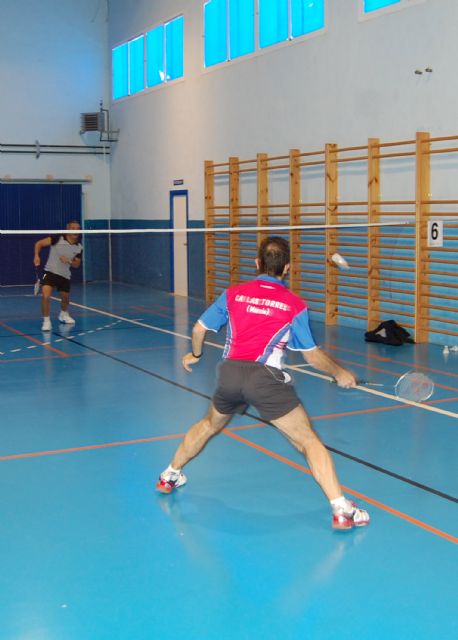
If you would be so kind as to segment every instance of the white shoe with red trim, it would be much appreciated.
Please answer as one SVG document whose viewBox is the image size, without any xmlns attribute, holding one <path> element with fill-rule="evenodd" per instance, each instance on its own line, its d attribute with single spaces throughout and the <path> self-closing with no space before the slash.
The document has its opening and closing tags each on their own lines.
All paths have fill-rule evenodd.
<svg viewBox="0 0 458 640">
<path fill-rule="evenodd" d="M 360 509 L 354 502 L 349 502 L 352 508 L 350 512 L 344 508 L 340 507 L 333 509 L 332 525 L 333 529 L 340 530 L 348 530 L 357 527 L 367 526 L 370 522 L 370 517 L 367 511 Z"/>
<path fill-rule="evenodd" d="M 181 472 L 174 472 L 166 470 L 162 472 L 156 485 L 156 488 L 159 492 L 169 494 L 175 489 L 183 485 L 187 482 L 186 476 Z"/>
</svg>

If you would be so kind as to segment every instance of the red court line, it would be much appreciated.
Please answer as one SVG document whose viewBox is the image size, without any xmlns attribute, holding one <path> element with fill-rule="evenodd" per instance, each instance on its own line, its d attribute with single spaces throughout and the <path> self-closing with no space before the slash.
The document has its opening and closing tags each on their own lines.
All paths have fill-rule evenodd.
<svg viewBox="0 0 458 640">
<path fill-rule="evenodd" d="M 385 362 L 389 362 L 393 363 L 407 366 L 412 368 L 425 370 L 431 372 L 453 377 L 458 377 L 458 373 L 455 373 L 443 370 L 436 369 L 422 365 L 414 363 L 397 360 L 384 356 L 380 356 L 366 352 L 362 352 L 326 343 L 326 348 L 333 350 L 342 351 L 374 359 Z"/>
<path fill-rule="evenodd" d="M 415 408 L 414 406 L 407 404 L 401 404 L 385 407 L 377 407 L 359 410 L 330 414 L 311 417 L 312 422 L 315 420 L 327 419 L 367 413 L 379 412 L 411 408 Z M 426 401 L 420 404 L 431 405 L 441 404 L 449 402 L 457 401 L 458 397 L 452 397 Z"/>
<path fill-rule="evenodd" d="M 181 434 L 167 435 L 141 439 L 108 443 L 63 449 L 57 450 L 43 451 L 5 456 L 0 456 L 0 461 L 2 461 L 19 458 L 35 457 L 82 451 L 94 449 L 113 447 L 146 442 L 184 437 L 185 433 Z M 330 419 L 371 412 L 379 412 L 394 409 L 398 409 L 409 408 L 410 405 L 395 406 L 360 410 L 347 412 L 320 415 L 311 417 L 311 422 L 326 419 Z M 248 429 L 270 426 L 265 423 L 255 423 L 255 424 L 227 427 L 228 430 L 233 431 L 250 430 Z M 75 354 L 68 357 L 80 357 Z M 444 402 L 448 400 L 436 401 L 438 402 Z M 81 356 L 86 355 L 92 354 L 81 354 Z M 452 400 L 458 400 L 457 397 Z"/>
<path fill-rule="evenodd" d="M 22 362 L 38 360 L 45 360 L 56 359 L 56 356 L 36 356 L 38 357 L 6 358 L 0 358 L 0 363 L 7 363 Z M 155 347 L 147 347 L 127 349 L 106 350 L 105 353 L 108 354 L 130 352 L 139 352 L 163 349 L 170 349 L 173 347 L 167 346 L 159 346 Z M 101 354 L 94 352 L 83 352 L 85 353 L 73 354 L 66 354 L 67 357 L 72 358 L 78 358 L 90 356 L 100 356 Z"/>
<path fill-rule="evenodd" d="M 172 310 L 166 307 L 161 306 L 148 308 L 149 307 L 135 305 L 131 305 L 130 308 L 139 311 L 152 315 L 156 315 L 170 319 L 176 319 L 176 313 Z M 188 319 L 195 320 L 199 318 L 201 314 L 196 313 L 188 311 Z M 162 309 L 168 312 L 167 314 L 157 311 L 157 309 Z"/>
<path fill-rule="evenodd" d="M 1 456 L 0 461 L 6 461 L 14 459 L 20 459 L 53 455 L 108 448 L 164 440 L 182 438 L 185 434 L 177 434 L 167 435 L 124 441 L 63 449 L 29 453 L 15 454 L 8 456 Z M 356 491 L 342 485 L 342 487 L 346 492 L 367 502 L 387 512 L 452 542 L 458 544 L 458 538 L 444 532 L 406 514 Z M 231 431 L 224 429 L 223 433 L 255 449 L 308 475 L 312 475 L 310 470 L 288 459 L 246 439 Z"/>
<path fill-rule="evenodd" d="M 9 363 L 26 362 L 39 360 L 43 361 L 47 361 L 53 359 L 60 359 L 62 356 L 56 356 L 51 355 L 47 356 L 26 357 L 6 358 L 0 358 L 0 364 Z M 94 352 L 85 352 L 87 353 L 71 354 L 66 354 L 66 358 L 78 358 L 91 356 L 95 356 L 100 355 Z"/>
<path fill-rule="evenodd" d="M 58 354 L 62 357 L 68 357 L 68 354 L 42 342 L 18 330 L 7 325 L 0 321 L 0 326 L 1 326 L 10 331 L 25 338 L 30 341 L 40 345 L 49 350 Z"/>
<path fill-rule="evenodd" d="M 312 422 L 317 420 L 330 419 L 349 416 L 354 415 L 358 415 L 368 413 L 375 413 L 394 410 L 404 409 L 412 405 L 400 404 L 386 407 L 377 407 L 350 411 L 346 412 L 342 412 L 311 417 Z"/>
<path fill-rule="evenodd" d="M 383 369 L 358 362 L 351 361 L 344 359 L 339 358 L 339 362 L 343 362 L 346 364 L 354 365 L 355 366 L 362 367 L 369 370 L 379 372 L 386 373 L 399 378 L 399 373 L 388 370 Z M 435 386 L 447 390 L 458 391 L 457 387 L 450 386 L 434 382 Z"/>
<path fill-rule="evenodd" d="M 103 353 L 124 353 L 142 351 L 151 351 L 161 349 L 169 349 L 172 347 L 161 347 L 140 347 L 133 349 L 109 349 Z M 29 362 L 29 360 L 54 360 L 57 356 L 37 356 L 36 358 L 32 357 L 28 358 L 20 358 L 0 359 L 0 363 L 13 362 Z M 88 356 L 100 356 L 100 353 L 90 352 L 84 353 L 67 353 L 65 354 L 67 358 L 82 358 Z M 69 342 L 73 342 L 71 339 Z"/>
<path fill-rule="evenodd" d="M 230 427 L 226 427 L 231 431 L 236 431 L 245 430 L 249 429 L 262 427 L 263 428 L 269 426 L 268 424 L 264 423 L 257 423 L 249 425 L 245 425 Z"/>
<path fill-rule="evenodd" d="M 367 413 L 374 413 L 401 409 L 414 408 L 410 405 L 404 404 L 395 405 L 386 407 L 377 407 L 351 411 L 313 416 L 309 416 L 312 423 L 316 421 L 350 416 L 353 415 L 359 415 Z M 232 431 L 246 430 L 248 429 L 267 426 L 265 423 L 259 423 L 255 424 L 235 427 L 227 427 Z M 429 401 L 423 404 L 440 404 L 452 401 L 458 401 L 458 397 L 448 398 L 433 401 Z"/>
<path fill-rule="evenodd" d="M 458 545 L 458 538 L 429 525 L 398 510 L 392 508 L 359 492 L 342 485 L 342 489 L 349 494 L 365 501 L 380 509 L 385 511 L 410 523 Z M 235 433 L 224 429 L 223 432 L 230 437 L 258 450 L 266 455 L 271 457 L 308 475 L 312 475 L 309 469 L 267 449 L 242 437 Z"/>
<path fill-rule="evenodd" d="M 135 310 L 138 311 L 161 317 L 168 319 L 173 319 L 175 315 L 168 313 L 170 314 L 166 314 L 153 309 L 149 309 L 145 307 L 133 305 L 131 305 L 130 308 Z"/>
<path fill-rule="evenodd" d="M 314 416 L 309 416 L 312 423 L 320 420 L 337 418 L 368 413 L 372 413 L 388 411 L 392 410 L 405 409 L 409 407 L 411 408 L 411 405 L 404 405 L 400 404 L 386 407 L 378 407 L 337 413 Z M 227 428 L 234 431 L 250 429 L 258 427 L 267 426 L 264 422 L 259 424 L 247 425 L 236 427 L 229 427 Z"/>
<path fill-rule="evenodd" d="M 25 458 L 38 457 L 76 452 L 115 447 L 161 440 L 174 439 L 182 437 L 186 434 L 183 433 L 181 434 L 165 435 L 161 436 L 124 441 L 98 444 L 64 449 L 44 451 L 9 455 L 10 456 L 0 456 L 0 461 L 5 461 L 15 459 L 21 459 Z"/>
<path fill-rule="evenodd" d="M 55 359 L 61 359 L 61 356 L 53 356 L 52 355 L 48 356 L 26 357 L 20 358 L 0 358 L 0 364 L 13 363 L 21 362 L 38 361 L 36 360 L 45 361 Z M 72 355 L 68 354 L 68 357 L 78 357 L 77 353 Z"/>
<path fill-rule="evenodd" d="M 105 350 L 104 353 L 111 354 L 115 353 L 140 352 L 165 349 L 169 350 L 174 348 L 173 346 L 167 345 L 158 346 L 143 347 L 127 348 L 123 349 Z"/>
<path fill-rule="evenodd" d="M 385 407 L 377 407 L 359 410 L 324 415 L 311 417 L 311 420 L 318 420 L 370 413 L 388 411 L 408 408 L 412 405 L 402 404 Z M 168 346 L 155 346 L 153 347 L 147 347 L 107 350 L 106 354 L 150 351 L 171 348 Z M 15 358 L 0 358 L 0 363 L 25 362 L 29 361 L 54 359 L 55 355 L 46 357 L 38 356 L 39 357 Z M 433 405 L 440 404 L 448 402 L 457 401 L 458 397 L 452 397 L 426 401 L 422 404 Z M 67 354 L 64 356 L 71 358 L 100 355 L 95 353 Z M 392 375 L 398 375 L 390 371 L 367 366 L 365 367 L 380 372 L 389 373 Z M 444 385 L 437 384 L 436 386 L 450 390 L 458 390 L 458 389 Z M 18 333 L 35 341 L 32 337 L 27 336 L 18 332 Z M 245 427 L 239 427 L 240 429 L 253 428 L 250 426 Z M 58 353 L 64 353 L 50 347 Z M 39 344 L 46 347 L 43 343 L 36 341 Z M 360 366 L 365 366 L 353 362 L 353 364 Z M 0 322 L 0 325 L 4 324 Z"/>
<path fill-rule="evenodd" d="M 144 305 L 131 305 L 130 308 L 147 312 L 154 314 L 157 310 L 161 310 L 167 312 L 169 318 L 176 318 L 176 312 L 173 308 L 162 305 L 155 305 L 151 307 L 148 307 Z M 200 317 L 201 313 L 189 312 L 188 315 L 195 315 L 196 317 Z"/>
<path fill-rule="evenodd" d="M 458 401 L 458 396 L 455 397 L 438 399 L 436 400 L 428 400 L 421 404 L 424 404 L 431 405 L 440 404 L 453 401 Z"/>
</svg>

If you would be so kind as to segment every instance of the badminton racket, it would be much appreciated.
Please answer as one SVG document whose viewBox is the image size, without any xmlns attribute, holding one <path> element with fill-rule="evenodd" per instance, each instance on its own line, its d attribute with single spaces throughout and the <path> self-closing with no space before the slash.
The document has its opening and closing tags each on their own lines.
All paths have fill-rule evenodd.
<svg viewBox="0 0 458 640">
<path fill-rule="evenodd" d="M 40 290 L 41 282 L 40 272 L 38 268 L 35 268 L 36 282 L 35 280 L 34 289 L 34 295 L 37 296 Z"/>
<path fill-rule="evenodd" d="M 394 393 L 399 399 L 403 399 L 415 402 L 423 402 L 427 400 L 433 395 L 435 387 L 433 380 L 424 374 L 416 371 L 408 371 L 399 377 L 394 386 Z M 361 386 L 382 387 L 388 387 L 392 385 L 376 383 L 364 380 L 359 380 L 357 384 Z"/>
</svg>

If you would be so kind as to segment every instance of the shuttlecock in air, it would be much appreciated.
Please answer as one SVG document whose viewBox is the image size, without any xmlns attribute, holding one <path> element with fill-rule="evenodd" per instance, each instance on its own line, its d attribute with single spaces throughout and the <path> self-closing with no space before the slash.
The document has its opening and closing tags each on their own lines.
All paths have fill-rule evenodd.
<svg viewBox="0 0 458 640">
<path fill-rule="evenodd" d="M 343 258 L 339 253 L 335 253 L 331 256 L 331 260 L 341 269 L 348 269 L 350 268 L 348 263 L 345 258 Z"/>
</svg>

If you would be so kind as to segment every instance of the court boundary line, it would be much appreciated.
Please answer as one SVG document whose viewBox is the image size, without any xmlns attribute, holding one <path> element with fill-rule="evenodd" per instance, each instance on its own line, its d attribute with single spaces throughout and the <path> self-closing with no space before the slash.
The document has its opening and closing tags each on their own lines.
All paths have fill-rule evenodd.
<svg viewBox="0 0 458 640">
<path fill-rule="evenodd" d="M 189 387 L 180 384 L 165 377 L 116 357 L 110 354 L 84 344 L 73 338 L 64 337 L 65 341 L 72 342 L 86 349 L 106 357 L 140 371 L 146 374 L 178 387 L 184 390 L 200 396 L 209 400 L 209 396 Z M 376 470 L 387 475 L 391 475 L 399 480 L 431 493 L 452 501 L 456 501 L 455 498 L 431 488 L 389 471 L 371 463 L 345 453 L 335 448 L 327 447 L 330 451 Z M 126 321 L 153 330 L 181 337 L 190 340 L 191 338 L 182 334 L 143 323 L 83 305 L 76 303 L 70 303 L 81 308 L 93 310 L 104 315 Z M 299 372 L 321 378 L 332 380 L 328 376 L 315 372 L 305 371 L 299 368 Z M 388 394 L 374 390 L 365 389 L 359 386 L 357 388 L 374 393 L 383 397 L 393 397 Z M 409 401 L 401 401 L 401 405 L 412 405 L 416 406 L 420 404 Z M 438 411 L 447 415 L 457 415 L 452 413 L 439 409 Z M 437 408 L 424 405 L 419 405 L 423 408 L 428 409 L 437 409 Z M 248 413 L 246 415 L 254 419 L 259 419 L 259 417 Z M 387 408 L 382 408 L 369 410 L 373 412 L 378 410 L 383 411 Z M 332 417 L 344 417 L 340 414 L 332 414 Z M 206 343 L 222 349 L 221 345 Z M 286 367 L 295 370 L 294 365 Z M 27 336 L 19 331 L 12 329 L 22 335 Z M 71 354 L 63 354 L 68 357 Z M 0 456 L 0 460 L 5 459 Z M 393 398 L 399 401 L 395 396 Z M 56 335 L 62 336 L 53 332 Z"/>
<path fill-rule="evenodd" d="M 1 456 L 0 461 L 16 459 L 33 458 L 45 456 L 104 449 L 151 442 L 182 438 L 186 434 L 171 434 L 169 435 L 155 436 L 147 438 L 141 438 L 128 441 L 122 441 L 62 449 L 7 456 Z M 347 493 L 360 499 L 388 513 L 406 521 L 427 531 L 454 543 L 458 545 L 458 538 L 451 535 L 424 522 L 412 517 L 405 513 L 363 494 L 344 485 L 341 485 L 343 490 Z M 308 475 L 313 477 L 311 471 L 307 468 L 258 444 L 248 440 L 242 437 L 230 429 L 224 428 L 221 433 L 263 453 L 266 455 Z M 251 425 L 252 428 L 262 425 Z M 235 427 L 232 429 L 239 429 L 242 427 Z"/>
<path fill-rule="evenodd" d="M 70 301 L 70 305 L 80 308 L 88 310 L 131 323 L 144 328 L 155 331 L 182 338 L 189 341 L 193 338 L 189 336 L 173 331 L 165 329 L 149 324 L 130 319 L 116 314 Z M 408 404 L 415 407 L 455 418 L 458 418 L 458 413 L 449 411 L 433 406 L 398 398 L 397 396 L 359 385 L 355 387 L 364 392 L 398 402 L 404 404 Z M 294 369 L 294 365 L 288 365 L 284 368 L 294 370 L 305 375 L 309 375 L 323 379 L 332 382 L 332 378 L 326 375 L 302 369 Z M 205 341 L 206 345 L 212 346 L 222 350 L 223 346 L 209 341 Z"/>
<path fill-rule="evenodd" d="M 131 353 L 149 351 L 172 348 L 166 345 L 164 346 L 144 347 L 120 349 L 115 349 L 104 352 L 94 349 L 92 353 L 66 353 L 66 357 L 73 358 L 87 357 L 91 355 L 96 355 L 109 356 L 116 353 Z M 363 413 L 380 412 L 394 410 L 404 409 L 408 407 L 407 401 L 399 404 L 385 407 L 376 407 L 337 413 L 314 417 L 313 420 L 318 420 L 336 417 L 343 417 L 351 415 L 358 415 Z M 57 356 L 50 355 L 48 356 L 37 356 L 13 358 L 0 358 L 0 364 L 10 364 L 42 360 L 59 359 Z M 444 404 L 450 402 L 457 402 L 458 396 L 427 401 L 427 406 L 432 406 L 438 404 Z M 59 336 L 64 340 L 71 342 L 90 350 L 90 347 L 77 341 L 72 337 L 65 337 L 53 331 L 53 335 Z M 298 368 L 301 373 L 301 368 L 308 365 L 289 365 L 285 367 L 296 371 Z M 122 363 L 129 365 L 131 364 L 121 360 Z M 165 378 L 165 380 L 172 383 L 173 381 Z M 192 391 L 187 387 L 183 387 L 187 390 Z M 143 370 L 146 372 L 153 373 L 148 370 Z"/>
<path fill-rule="evenodd" d="M 123 441 L 118 441 L 106 443 L 101 443 L 90 445 L 84 445 L 77 447 L 71 447 L 63 449 L 48 450 L 36 452 L 31 452 L 19 454 L 13 454 L 6 456 L 0 456 L 0 461 L 6 461 L 18 459 L 22 459 L 42 457 L 48 456 L 87 451 L 131 445 L 163 440 L 180 438 L 186 434 L 182 434 L 175 434 L 149 437 Z"/>
<path fill-rule="evenodd" d="M 440 369 L 436 369 L 427 366 L 394 359 L 387 356 L 380 356 L 369 352 L 365 353 L 344 347 L 329 343 L 326 343 L 326 348 L 335 351 L 344 351 L 355 355 L 367 357 L 382 362 L 388 362 L 405 366 L 415 369 L 423 370 L 451 377 L 458 377 L 458 373 L 447 371 Z M 443 345 L 434 345 L 439 346 Z"/>
<path fill-rule="evenodd" d="M 325 339 L 326 349 L 338 350 L 343 351 L 357 355 L 367 357 L 384 362 L 390 362 L 394 364 L 404 365 L 413 369 L 425 370 L 442 375 L 452 377 L 458 377 L 458 373 L 455 373 L 441 369 L 436 369 L 422 365 L 404 361 L 396 360 L 387 356 L 381 356 L 368 352 L 363 352 L 339 346 L 326 341 L 326 336 L 324 336 Z M 158 315 L 169 319 L 173 319 L 173 310 L 168 307 L 161 306 L 161 308 L 170 313 L 165 313 L 157 312 L 154 308 L 138 305 L 130 305 L 130 308 L 152 315 Z M 193 316 L 195 321 L 202 315 L 193 312 L 188 315 Z M 312 366 L 307 364 L 296 365 L 297 366 Z"/>
<path fill-rule="evenodd" d="M 61 357 L 68 357 L 68 354 L 54 347 L 47 343 L 45 343 L 26 334 L 17 329 L 11 327 L 0 321 L 0 326 L 1 326 L 9 331 L 18 335 L 22 337 L 45 348 L 50 351 L 57 353 Z"/>
<path fill-rule="evenodd" d="M 361 385 L 356 385 L 354 388 L 358 389 L 367 393 L 395 401 L 407 405 L 455 418 L 458 418 L 458 413 L 446 410 L 427 404 L 399 398 L 397 396 L 390 394 L 371 388 Z M 292 366 L 285 367 L 297 372 L 307 375 L 320 378 L 332 383 L 333 379 L 328 375 L 317 372 L 299 369 L 295 369 L 293 364 Z"/>
<path fill-rule="evenodd" d="M 385 356 L 380 356 L 368 352 L 366 353 L 339 346 L 326 341 L 326 335 L 325 337 L 326 349 L 338 350 L 347 352 L 356 355 L 366 357 L 384 362 L 390 362 L 394 364 L 404 365 L 413 369 L 425 370 L 442 375 L 452 377 L 458 377 L 458 373 L 454 373 L 446 370 L 430 368 L 425 365 L 419 365 L 411 362 L 401 361 Z M 171 308 L 161 307 L 170 313 L 161 313 L 156 311 L 152 308 L 138 305 L 131 305 L 129 308 L 153 315 L 158 315 L 169 319 L 173 319 L 173 311 Z M 188 314 L 195 317 L 194 321 L 198 319 L 201 314 L 192 313 Z M 297 366 L 312 366 L 305 363 Z M 358 366 L 365 366 L 359 363 Z M 389 372 L 396 376 L 393 372 Z"/>
<path fill-rule="evenodd" d="M 343 358 L 339 358 L 339 361 L 347 364 L 356 366 L 361 367 L 370 371 L 374 371 L 379 373 L 383 373 L 394 376 L 399 379 L 399 373 L 366 364 L 362 364 L 354 361 Z M 458 388 L 453 386 L 446 385 L 441 383 L 434 383 L 435 387 L 443 389 L 450 391 L 458 392 Z"/>
<path fill-rule="evenodd" d="M 334 350 L 343 350 L 356 355 L 361 355 L 378 360 L 403 365 L 417 369 L 421 369 L 448 376 L 454 377 L 458 377 L 458 374 L 438 369 L 433 369 L 424 365 L 420 365 L 413 363 L 408 363 L 404 361 L 400 361 L 387 357 L 369 353 L 364 353 L 342 347 L 332 344 L 327 344 L 327 348 Z M 144 328 L 166 333 L 191 340 L 190 336 L 171 331 L 158 327 L 121 316 L 97 308 L 91 307 L 70 301 L 70 305 L 89 310 L 134 324 L 136 324 Z M 207 341 L 204 343 L 221 349 L 225 348 L 218 344 Z M 18 294 L 16 297 L 35 297 L 31 295 Z M 141 310 L 151 314 L 151 310 L 143 307 Z M 55 296 L 51 296 L 52 300 L 59 301 Z M 136 309 L 140 310 L 140 307 L 131 306 Z M 358 362 L 358 366 L 365 366 Z"/>
<path fill-rule="evenodd" d="M 337 350 L 343 351 L 383 362 L 388 362 L 412 368 L 413 369 L 425 370 L 442 375 L 452 377 L 458 377 L 458 373 L 455 373 L 441 369 L 436 369 L 411 362 L 402 361 L 386 356 L 380 356 L 366 351 L 366 353 L 333 344 L 326 340 L 326 336 L 324 336 L 326 347 L 326 349 Z M 158 315 L 169 319 L 173 319 L 173 309 L 166 307 L 160 307 L 170 313 L 163 313 L 157 312 L 154 308 L 138 305 L 131 305 L 130 308 L 152 315 Z M 201 314 L 191 313 L 189 315 L 194 317 L 195 321 L 199 318 Z M 295 365 L 298 366 L 312 366 L 307 364 Z M 365 366 L 360 364 L 359 366 Z"/>
<path fill-rule="evenodd" d="M 201 392 L 158 374 L 149 370 L 97 349 L 84 344 L 73 338 L 65 338 L 68 342 L 73 342 L 86 349 L 125 365 L 171 385 L 211 401 L 211 397 Z M 422 484 L 400 475 L 396 473 L 396 479 L 412 485 L 424 491 L 453 502 L 458 502 L 454 497 Z M 362 465 L 367 466 L 387 475 L 392 475 L 392 472 L 381 467 L 377 467 L 373 464 L 334 448 L 329 447 L 323 443 L 326 448 L 333 451 L 336 454 L 349 459 Z M 259 420 L 264 424 L 272 426 L 269 422 L 263 420 L 258 416 L 246 412 L 245 415 L 254 420 Z M 332 414 L 332 417 L 340 417 L 339 414 Z"/>
<path fill-rule="evenodd" d="M 458 413 L 442 409 L 432 405 L 399 398 L 394 395 L 360 385 L 356 385 L 356 388 L 367 393 L 419 408 L 451 417 L 458 418 Z M 189 340 L 193 339 L 190 336 L 158 327 L 104 311 L 93 307 L 89 307 L 78 303 L 70 302 L 71 305 L 96 312 L 107 316 L 152 330 Z M 316 372 L 305 370 L 298 365 L 287 365 L 283 368 L 292 370 L 299 373 L 316 377 L 332 382 L 334 381 L 330 376 Z M 38 341 L 15 329 L 13 329 L 0 322 L 4 327 L 25 337 L 30 340 L 50 349 L 65 357 L 69 355 L 56 349 L 45 343 Z M 224 347 L 216 343 L 205 341 L 206 345 L 212 346 L 222 350 Z M 73 340 L 72 341 L 81 346 L 88 348 L 88 346 Z M 105 352 L 94 350 L 102 355 L 106 355 Z M 357 362 L 357 366 L 365 366 Z"/>
<path fill-rule="evenodd" d="M 398 517 L 427 531 L 454 543 L 458 545 L 458 538 L 408 515 L 381 502 L 371 498 L 361 493 L 341 484 L 343 490 L 349 494 L 365 501 L 380 509 Z M 223 433 L 228 436 L 269 456 L 308 475 L 312 476 L 311 471 L 305 467 L 267 449 L 242 437 L 237 434 L 224 429 Z"/>
</svg>

